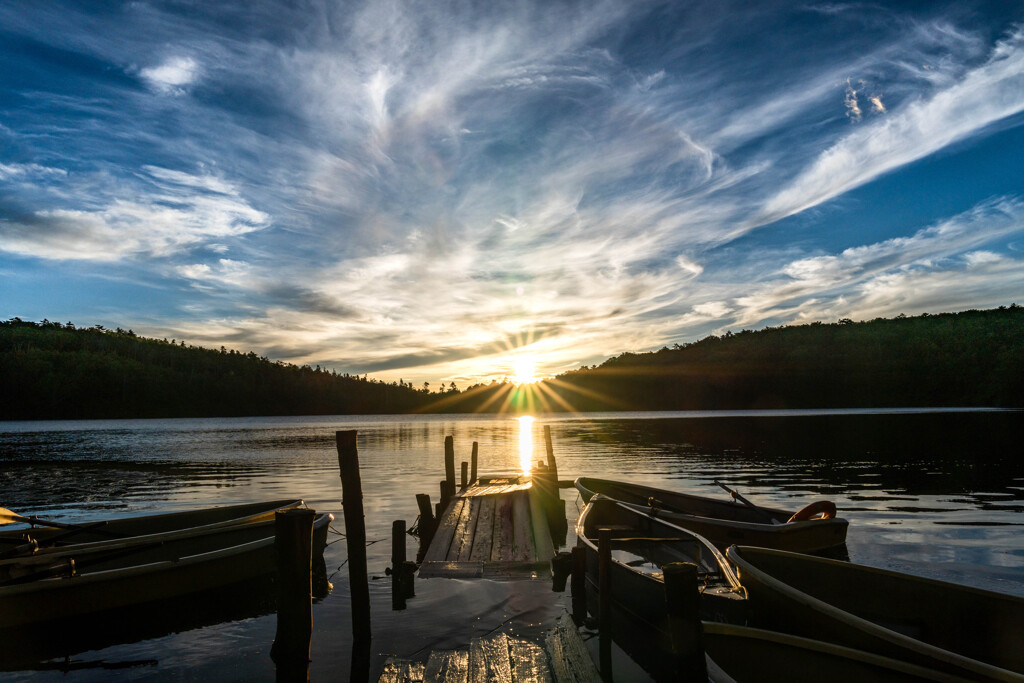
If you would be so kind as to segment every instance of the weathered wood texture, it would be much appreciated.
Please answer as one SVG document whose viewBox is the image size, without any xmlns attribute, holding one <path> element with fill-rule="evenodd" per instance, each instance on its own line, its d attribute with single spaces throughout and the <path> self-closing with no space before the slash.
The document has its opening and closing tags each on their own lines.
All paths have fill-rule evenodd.
<svg viewBox="0 0 1024 683">
<path fill-rule="evenodd" d="M 600 679 L 600 675 L 595 667 L 577 630 L 568 615 L 562 615 L 544 638 L 543 644 L 524 639 L 510 638 L 504 633 L 473 639 L 466 650 L 432 652 L 426 665 L 392 658 L 388 659 L 379 681 L 383 683 L 409 683 L 421 681 L 425 683 L 495 683 L 589 683 Z"/>
<path fill-rule="evenodd" d="M 554 551 L 545 515 L 529 482 L 513 476 L 496 485 L 493 481 L 471 486 L 453 499 L 441 516 L 437 528 L 420 567 L 420 576 L 518 578 L 548 575 L 549 563 Z"/>
</svg>

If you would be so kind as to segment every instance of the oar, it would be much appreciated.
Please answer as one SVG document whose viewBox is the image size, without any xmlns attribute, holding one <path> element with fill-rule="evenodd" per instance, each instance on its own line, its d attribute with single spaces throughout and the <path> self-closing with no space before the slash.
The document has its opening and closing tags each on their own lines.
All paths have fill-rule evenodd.
<svg viewBox="0 0 1024 683">
<path fill-rule="evenodd" d="M 773 524 L 781 524 L 782 522 L 774 517 L 771 513 L 759 507 L 744 497 L 736 490 L 730 488 L 717 480 L 714 480 L 714 483 L 722 488 L 730 494 L 735 499 L 768 518 Z"/>
<path fill-rule="evenodd" d="M 77 529 L 79 525 L 65 523 L 41 519 L 35 516 L 26 517 L 19 515 L 8 509 L 4 508 L 0 508 L 0 526 L 15 523 L 26 523 L 38 526 L 46 526 L 65 529 Z"/>
</svg>

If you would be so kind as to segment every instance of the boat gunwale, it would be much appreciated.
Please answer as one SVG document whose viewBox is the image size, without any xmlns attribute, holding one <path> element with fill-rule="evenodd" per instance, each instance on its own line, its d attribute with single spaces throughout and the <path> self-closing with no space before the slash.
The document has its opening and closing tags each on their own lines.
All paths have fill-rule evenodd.
<svg viewBox="0 0 1024 683">
<path fill-rule="evenodd" d="M 919 581 L 937 588 L 952 588 L 992 598 L 1005 598 L 1024 606 L 1024 599 L 1016 596 L 890 570 L 815 556 L 768 548 L 732 545 L 725 553 L 741 574 L 747 573 L 785 598 L 828 618 L 849 626 L 873 638 L 886 640 L 919 654 L 973 673 L 986 675 L 999 680 L 1021 680 L 1022 673 L 985 662 L 926 642 L 901 633 L 824 601 L 781 580 L 754 565 L 750 560 L 743 558 L 742 553 L 775 555 L 810 563 L 847 568 L 851 566 L 868 573 L 891 578 Z"/>
</svg>

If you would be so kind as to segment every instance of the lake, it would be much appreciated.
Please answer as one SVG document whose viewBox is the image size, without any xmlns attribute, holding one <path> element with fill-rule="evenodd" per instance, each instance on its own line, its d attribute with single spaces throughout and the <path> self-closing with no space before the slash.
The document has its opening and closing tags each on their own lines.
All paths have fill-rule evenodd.
<svg viewBox="0 0 1024 683">
<path fill-rule="evenodd" d="M 301 497 L 313 508 L 334 513 L 336 530 L 343 533 L 334 431 L 357 430 L 367 528 L 374 636 L 374 671 L 379 673 L 380 653 L 422 658 L 431 648 L 456 647 L 498 628 L 528 635 L 565 607 L 567 599 L 541 580 L 529 585 L 450 579 L 417 580 L 417 595 L 403 612 L 391 612 L 389 566 L 391 520 L 417 518 L 416 493 L 429 493 L 435 502 L 443 472 L 443 437 L 454 435 L 457 461 L 468 460 L 472 442 L 479 442 L 481 474 L 519 471 L 544 457 L 543 426 L 550 426 L 561 479 L 585 475 L 627 480 L 709 496 L 727 496 L 713 481 L 724 481 L 758 504 L 793 509 L 826 497 L 850 523 L 847 546 L 850 560 L 1024 596 L 1024 463 L 1019 454 L 1024 428 L 1021 411 L 930 410 L 637 413 L 537 415 L 533 421 L 492 415 L 368 416 L 39 422 L 0 422 L 0 507 L 66 521 L 187 509 L 265 499 Z M 137 641 L 110 645 L 92 641 L 87 651 L 66 650 L 41 661 L 6 663 L 4 678 L 72 681 L 124 679 L 273 680 L 276 670 L 268 655 L 277 619 L 263 604 L 234 620 L 154 636 L 139 624 Z M 333 533 L 324 556 L 333 591 L 314 605 L 311 680 L 344 680 L 350 661 L 349 593 L 344 540 Z M 574 489 L 562 490 L 571 527 L 582 504 Z"/>
</svg>

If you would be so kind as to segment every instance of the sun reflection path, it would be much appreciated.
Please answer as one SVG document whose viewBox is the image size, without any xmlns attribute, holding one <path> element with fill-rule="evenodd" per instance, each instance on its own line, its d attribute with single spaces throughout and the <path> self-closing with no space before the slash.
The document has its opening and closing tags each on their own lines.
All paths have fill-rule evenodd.
<svg viewBox="0 0 1024 683">
<path fill-rule="evenodd" d="M 534 417 L 526 415 L 518 418 L 519 424 L 519 443 L 520 463 L 523 474 L 529 474 L 531 470 L 533 451 L 533 425 L 535 421 Z"/>
</svg>

